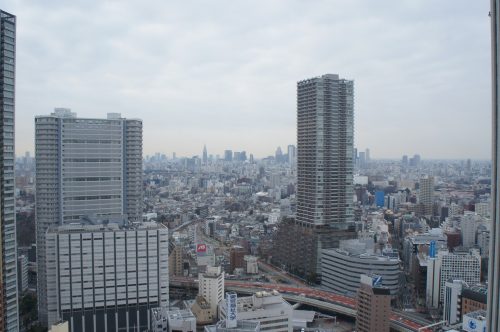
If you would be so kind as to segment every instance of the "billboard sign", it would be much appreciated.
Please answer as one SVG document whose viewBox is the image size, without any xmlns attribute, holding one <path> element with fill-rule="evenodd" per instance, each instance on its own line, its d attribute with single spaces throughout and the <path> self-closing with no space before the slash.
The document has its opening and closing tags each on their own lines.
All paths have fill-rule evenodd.
<svg viewBox="0 0 500 332">
<path fill-rule="evenodd" d="M 473 332 L 486 332 L 486 319 L 477 319 L 476 317 L 472 317 L 468 315 L 464 315 L 462 327 L 464 331 Z"/>
<path fill-rule="evenodd" d="M 205 244 L 197 244 L 196 251 L 198 253 L 202 252 L 206 252 L 207 250 L 207 245 Z"/>
<path fill-rule="evenodd" d="M 236 328 L 237 326 L 237 294 L 235 293 L 228 293 L 230 292 L 226 293 L 226 302 L 227 306 L 226 311 L 227 309 L 226 320 L 226 328 Z"/>
</svg>

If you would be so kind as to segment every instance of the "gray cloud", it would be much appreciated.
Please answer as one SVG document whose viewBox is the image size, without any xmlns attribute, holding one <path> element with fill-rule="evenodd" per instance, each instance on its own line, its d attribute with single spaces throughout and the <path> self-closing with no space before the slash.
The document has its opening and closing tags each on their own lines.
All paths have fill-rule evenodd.
<svg viewBox="0 0 500 332">
<path fill-rule="evenodd" d="M 398 157 L 402 154 L 420 152 L 424 157 L 443 158 L 465 157 L 490 158 L 489 1 L 448 0 L 444 1 L 361 1 L 158 1 L 47 1 L 39 2 L 6 0 L 1 8 L 18 15 L 16 140 L 18 154 L 33 149 L 33 118 L 35 114 L 48 114 L 57 106 L 70 107 L 81 116 L 104 116 L 106 112 L 120 112 L 127 117 L 138 117 L 144 120 L 144 153 L 164 152 L 188 155 L 200 154 L 203 144 L 207 144 L 210 153 L 221 154 L 225 148 L 252 152 L 259 156 L 272 154 L 277 146 L 295 142 L 295 81 L 330 72 L 355 80 L 356 106 L 355 112 L 356 144 L 359 148 L 371 147 L 373 157 Z"/>
</svg>

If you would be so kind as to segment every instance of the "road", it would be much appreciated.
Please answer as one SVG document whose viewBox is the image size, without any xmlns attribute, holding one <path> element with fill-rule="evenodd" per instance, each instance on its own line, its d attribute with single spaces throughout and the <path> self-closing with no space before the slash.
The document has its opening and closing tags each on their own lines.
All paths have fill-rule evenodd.
<svg viewBox="0 0 500 332">
<path fill-rule="evenodd" d="M 350 297 L 334 293 L 305 286 L 301 287 L 268 283 L 250 282 L 231 280 L 225 280 L 225 287 L 235 287 L 248 290 L 249 293 L 265 290 L 276 290 L 284 294 L 291 294 L 299 297 L 293 297 L 300 302 L 300 297 L 304 298 L 304 303 L 308 299 L 313 299 L 352 310 L 343 310 L 343 313 L 349 315 L 349 313 L 355 316 L 356 300 Z M 421 320 L 417 321 L 401 312 L 392 311 L 390 318 L 392 326 L 398 326 L 409 331 L 416 331 L 425 325 Z M 196 283 L 193 278 L 183 277 L 177 277 L 171 276 L 171 284 L 184 285 L 190 283 L 193 287 Z M 429 328 L 421 332 L 432 332 Z"/>
</svg>

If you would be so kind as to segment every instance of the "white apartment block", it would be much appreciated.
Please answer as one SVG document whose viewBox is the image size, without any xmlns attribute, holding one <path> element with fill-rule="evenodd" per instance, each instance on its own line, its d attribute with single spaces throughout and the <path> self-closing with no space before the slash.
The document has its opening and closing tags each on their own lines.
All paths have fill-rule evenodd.
<svg viewBox="0 0 500 332">
<path fill-rule="evenodd" d="M 143 331 L 151 328 L 151 308 L 168 306 L 169 294 L 168 263 L 168 230 L 164 225 L 153 223 L 137 223 L 122 225 L 110 223 L 93 225 L 73 224 L 49 228 L 46 237 L 47 258 L 46 262 L 47 284 L 48 322 L 49 326 L 61 320 L 69 321 L 70 330 L 74 332 L 93 331 Z"/>
<path fill-rule="evenodd" d="M 427 275 L 426 299 L 428 307 L 435 308 L 444 302 L 445 284 L 449 279 L 461 280 L 465 282 L 469 285 L 474 285 L 480 283 L 481 265 L 481 257 L 477 249 L 472 249 L 468 252 L 459 252 L 451 253 L 447 250 L 440 250 L 435 258 L 428 258 Z"/>
<path fill-rule="evenodd" d="M 470 248 L 476 245 L 476 232 L 481 220 L 480 216 L 473 213 L 465 213 L 461 218 L 460 224 L 462 237 L 462 245 L 467 248 Z"/>
<path fill-rule="evenodd" d="M 220 266 L 207 266 L 206 272 L 199 275 L 199 296 L 201 296 L 209 303 L 211 312 L 217 312 L 217 307 L 219 303 L 223 300 L 224 294 L 224 273 Z"/>
<path fill-rule="evenodd" d="M 56 108 L 53 114 L 35 117 L 36 197 L 36 214 L 38 299 L 39 319 L 42 324 L 47 326 L 47 301 L 45 270 L 45 235 L 49 227 L 79 222 L 86 219 L 99 220 L 127 219 L 134 222 L 142 221 L 142 121 L 135 119 L 124 119 L 117 113 L 109 113 L 106 119 L 88 118 L 78 118 L 76 114 L 65 108 Z"/>
</svg>

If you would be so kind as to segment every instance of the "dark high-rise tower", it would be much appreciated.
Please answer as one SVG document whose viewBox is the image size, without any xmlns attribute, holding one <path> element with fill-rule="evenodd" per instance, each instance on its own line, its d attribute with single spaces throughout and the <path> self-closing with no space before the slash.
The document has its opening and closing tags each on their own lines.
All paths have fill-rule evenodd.
<svg viewBox="0 0 500 332">
<path fill-rule="evenodd" d="M 297 222 L 318 225 L 324 225 L 344 223 L 353 221 L 353 152 L 353 112 L 354 100 L 353 81 L 339 79 L 338 75 L 327 74 L 319 77 L 298 82 L 297 88 Z"/>
<path fill-rule="evenodd" d="M 337 247 L 339 240 L 355 237 L 353 210 L 353 122 L 354 94 L 353 81 L 342 79 L 337 75 L 327 74 L 322 76 L 297 82 L 297 211 L 295 220 L 283 224 L 278 233 L 275 250 L 275 259 L 276 263 L 285 265 L 288 269 L 311 280 L 317 281 L 321 276 L 321 249 Z"/>
<path fill-rule="evenodd" d="M 15 185 L 14 166 L 14 126 L 15 90 L 16 16 L 0 10 L 0 131 L 0 223 L 0 331 L 19 331 L 18 306 L 17 271 L 16 232 L 14 190 Z"/>
</svg>

